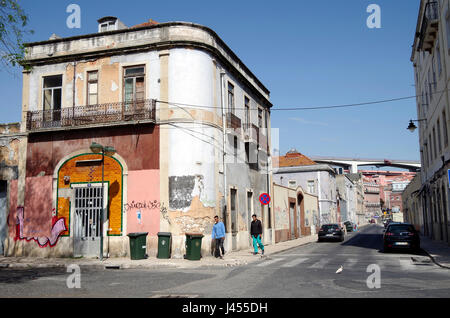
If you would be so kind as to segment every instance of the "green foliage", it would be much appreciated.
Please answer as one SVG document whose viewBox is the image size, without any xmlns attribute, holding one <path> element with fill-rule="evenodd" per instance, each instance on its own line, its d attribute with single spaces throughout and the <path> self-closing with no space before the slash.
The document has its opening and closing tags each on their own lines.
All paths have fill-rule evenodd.
<svg viewBox="0 0 450 318">
<path fill-rule="evenodd" d="M 23 40 L 24 35 L 34 31 L 26 29 L 29 19 L 21 7 L 16 0 L 0 0 L 0 62 L 5 66 L 13 66 L 22 65 L 26 70 L 27 68 L 24 62 L 26 51 Z"/>
</svg>

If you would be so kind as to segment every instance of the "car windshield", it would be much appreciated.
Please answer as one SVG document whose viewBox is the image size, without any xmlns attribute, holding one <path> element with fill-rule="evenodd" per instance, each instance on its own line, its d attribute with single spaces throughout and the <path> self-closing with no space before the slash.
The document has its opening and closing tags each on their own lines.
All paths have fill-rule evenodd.
<svg viewBox="0 0 450 318">
<path fill-rule="evenodd" d="M 397 233 L 406 232 L 414 232 L 414 229 L 412 225 L 403 224 L 399 224 L 397 225 L 391 225 L 388 230 L 389 230 L 389 232 Z"/>
<path fill-rule="evenodd" d="M 339 226 L 336 224 L 326 224 L 328 225 L 323 225 L 322 228 L 324 230 L 335 229 L 339 229 Z"/>
</svg>

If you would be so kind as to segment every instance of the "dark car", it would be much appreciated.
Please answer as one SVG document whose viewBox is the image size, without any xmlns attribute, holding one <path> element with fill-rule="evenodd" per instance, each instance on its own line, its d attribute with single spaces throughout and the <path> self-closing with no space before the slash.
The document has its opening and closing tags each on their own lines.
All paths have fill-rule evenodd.
<svg viewBox="0 0 450 318">
<path fill-rule="evenodd" d="M 337 224 L 325 224 L 323 225 L 322 225 L 318 233 L 318 241 L 320 242 L 326 240 L 333 240 L 344 241 L 345 234 L 342 228 Z"/>
<path fill-rule="evenodd" d="M 420 240 L 419 233 L 415 229 L 413 225 L 408 223 L 399 223 L 391 222 L 387 227 L 384 234 L 383 238 L 384 244 L 384 251 L 386 252 L 392 249 L 396 248 L 411 249 L 417 252 L 420 248 Z"/>
</svg>

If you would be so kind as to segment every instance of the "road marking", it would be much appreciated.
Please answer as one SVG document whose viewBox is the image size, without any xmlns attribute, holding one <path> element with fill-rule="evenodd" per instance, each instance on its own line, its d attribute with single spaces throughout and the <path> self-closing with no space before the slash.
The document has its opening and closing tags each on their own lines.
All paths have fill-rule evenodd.
<svg viewBox="0 0 450 318">
<path fill-rule="evenodd" d="M 281 258 L 277 259 L 271 259 L 273 260 L 263 261 L 262 263 L 255 265 L 259 267 L 271 265 L 271 264 L 284 260 L 284 258 Z"/>
<path fill-rule="evenodd" d="M 316 268 L 320 269 L 324 268 L 324 266 L 331 260 L 329 259 L 324 258 L 322 259 L 318 262 L 317 262 L 312 265 L 308 267 L 310 268 Z"/>
<path fill-rule="evenodd" d="M 304 262 L 310 258 L 299 258 L 297 259 L 296 259 L 287 263 L 284 264 L 280 267 L 293 267 L 299 264 Z"/>
</svg>

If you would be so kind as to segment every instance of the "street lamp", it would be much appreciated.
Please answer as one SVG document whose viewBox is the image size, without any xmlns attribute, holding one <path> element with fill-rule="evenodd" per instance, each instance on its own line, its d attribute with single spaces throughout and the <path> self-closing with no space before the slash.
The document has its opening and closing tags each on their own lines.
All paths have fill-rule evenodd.
<svg viewBox="0 0 450 318">
<path fill-rule="evenodd" d="M 407 129 L 413 133 L 417 127 L 413 122 L 416 121 L 414 122 L 426 121 L 426 119 L 420 119 L 416 120 L 410 120 L 409 124 L 407 128 Z"/>
<path fill-rule="evenodd" d="M 109 156 L 113 156 L 116 152 L 115 148 L 111 146 L 107 146 L 103 147 L 102 145 L 95 142 L 92 142 L 90 148 L 93 153 L 101 153 L 102 155 L 101 163 L 102 167 L 102 179 L 101 184 L 102 188 L 101 193 L 102 193 L 101 200 L 102 207 L 100 213 L 100 259 L 102 262 L 103 258 L 103 222 L 104 208 L 105 210 L 104 203 L 104 157 L 105 155 Z"/>
</svg>

